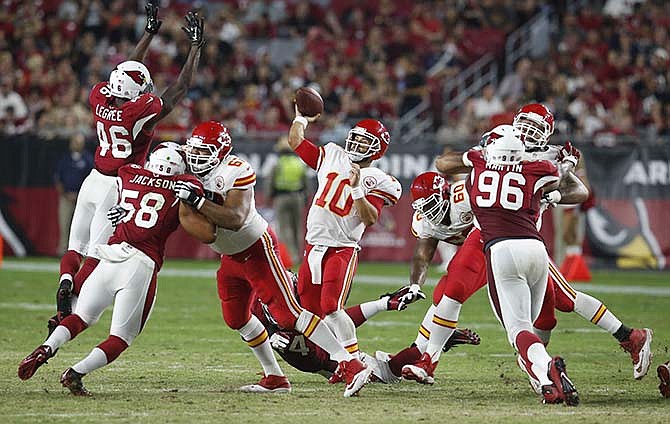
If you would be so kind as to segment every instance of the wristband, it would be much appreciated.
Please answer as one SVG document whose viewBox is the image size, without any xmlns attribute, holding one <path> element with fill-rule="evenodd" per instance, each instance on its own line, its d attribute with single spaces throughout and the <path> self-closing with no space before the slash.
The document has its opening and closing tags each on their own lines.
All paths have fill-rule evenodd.
<svg viewBox="0 0 670 424">
<path fill-rule="evenodd" d="M 559 190 L 554 190 L 546 195 L 547 199 L 552 203 L 559 203 L 562 198 L 562 196 Z"/>
<path fill-rule="evenodd" d="M 197 210 L 200 210 L 204 204 L 204 203 L 206 199 L 204 196 L 199 196 L 195 199 L 194 206 Z"/>
<path fill-rule="evenodd" d="M 356 186 L 358 187 L 352 187 L 351 191 L 351 195 L 354 200 L 356 200 L 360 199 L 364 197 L 364 195 L 363 191 L 360 186 Z"/>
<path fill-rule="evenodd" d="M 297 123 L 295 122 L 302 124 L 304 128 L 307 128 L 308 124 L 308 120 L 303 116 L 296 116 L 293 121 L 293 123 Z"/>
</svg>

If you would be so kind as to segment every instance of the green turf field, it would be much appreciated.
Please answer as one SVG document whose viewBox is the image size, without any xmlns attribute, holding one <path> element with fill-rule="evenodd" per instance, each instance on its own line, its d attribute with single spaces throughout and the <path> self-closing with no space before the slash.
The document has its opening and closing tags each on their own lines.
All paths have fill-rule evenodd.
<svg viewBox="0 0 670 424">
<path fill-rule="evenodd" d="M 30 260 L 26 270 L 17 269 L 29 262 L 8 260 L 0 271 L 0 344 L 0 413 L 3 422 L 72 422 L 227 423 L 250 422 L 417 422 L 568 422 L 572 423 L 619 422 L 669 422 L 670 400 L 662 399 L 657 390 L 656 365 L 670 359 L 670 273 L 596 272 L 592 292 L 628 325 L 654 328 L 654 360 L 649 375 L 640 381 L 633 380 L 630 360 L 613 337 L 575 315 L 561 314 L 548 351 L 565 357 L 570 375 L 580 391 L 582 403 L 578 408 L 541 404 L 516 365 L 514 354 L 492 313 L 484 290 L 479 292 L 464 306 L 459 325 L 475 329 L 482 337 L 482 345 L 460 347 L 443 356 L 432 387 L 406 382 L 392 386 L 368 385 L 358 398 L 343 399 L 343 387 L 328 385 L 322 377 L 299 372 L 280 362 L 293 384 L 293 394 L 269 396 L 237 393 L 236 387 L 256 381 L 260 366 L 236 333 L 226 327 L 221 317 L 213 274 L 216 263 L 169 261 L 160 279 L 155 310 L 143 333 L 116 362 L 87 376 L 85 381 L 94 398 L 74 398 L 58 382 L 61 372 L 84 357 L 94 346 L 107 337 L 110 313 L 106 312 L 99 323 L 66 346 L 28 382 L 19 381 L 16 374 L 18 362 L 41 342 L 46 334 L 46 320 L 52 314 L 57 275 L 56 260 Z M 412 342 L 429 301 L 422 301 L 401 312 L 383 312 L 358 330 L 360 348 L 373 354 L 376 349 L 395 352 Z M 359 274 L 365 281 L 355 282 L 349 305 L 374 298 L 406 282 L 407 267 L 399 265 L 361 264 Z M 174 272 L 211 270 L 211 276 L 174 277 Z M 615 288 L 605 293 L 604 283 Z M 44 269 L 35 271 L 35 263 Z"/>
</svg>

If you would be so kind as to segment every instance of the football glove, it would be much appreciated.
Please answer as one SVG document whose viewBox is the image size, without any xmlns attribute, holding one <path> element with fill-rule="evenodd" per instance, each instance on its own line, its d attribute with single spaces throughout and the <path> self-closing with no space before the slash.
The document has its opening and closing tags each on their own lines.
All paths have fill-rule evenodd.
<svg viewBox="0 0 670 424">
<path fill-rule="evenodd" d="M 109 209 L 107 213 L 107 219 L 111 222 L 114 227 L 121 223 L 128 213 L 129 211 L 118 204 Z"/>
<path fill-rule="evenodd" d="M 559 152 L 557 158 L 559 162 L 563 163 L 567 162 L 573 164 L 574 167 L 576 167 L 579 161 L 581 154 L 578 149 L 574 147 L 570 141 L 566 141 L 564 145 Z"/>
<path fill-rule="evenodd" d="M 191 206 L 199 210 L 205 202 L 205 197 L 199 194 L 199 188 L 195 185 L 186 181 L 181 180 L 176 182 L 174 190 L 175 194 L 178 199 Z"/>
<path fill-rule="evenodd" d="M 290 340 L 279 332 L 274 332 L 269 338 L 270 343 L 272 348 L 277 351 L 283 353 L 288 347 Z"/>
<path fill-rule="evenodd" d="M 420 286 L 415 283 L 409 285 L 409 289 L 407 293 L 400 297 L 398 305 L 398 310 L 404 310 L 409 304 L 413 303 L 418 300 L 427 298 L 426 296 L 421 290 Z"/>
<path fill-rule="evenodd" d="M 157 19 L 158 11 L 158 6 L 154 2 L 154 0 L 148 0 L 145 7 L 146 15 L 146 22 L 145 31 L 150 34 L 154 34 L 158 33 L 159 29 L 163 22 Z"/>
<path fill-rule="evenodd" d="M 201 47 L 205 43 L 204 32 L 204 18 L 198 16 L 197 12 L 189 11 L 185 17 L 186 25 L 181 28 L 186 34 L 188 38 L 193 46 Z"/>
<path fill-rule="evenodd" d="M 548 193 L 546 193 L 542 196 L 541 200 L 541 204 L 547 204 L 549 208 L 550 207 L 556 207 L 556 206 L 560 201 L 562 197 L 562 196 L 560 192 L 561 191 L 555 190 Z"/>
</svg>

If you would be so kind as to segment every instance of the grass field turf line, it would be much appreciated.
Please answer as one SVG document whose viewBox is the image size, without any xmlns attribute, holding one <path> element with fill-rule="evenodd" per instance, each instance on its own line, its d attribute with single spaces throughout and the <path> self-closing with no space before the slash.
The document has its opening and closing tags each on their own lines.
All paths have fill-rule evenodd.
<svg viewBox="0 0 670 424">
<path fill-rule="evenodd" d="M 322 377 L 302 373 L 281 362 L 293 385 L 293 394 L 269 396 L 236 393 L 235 388 L 257 380 L 260 367 L 239 337 L 222 322 L 214 279 L 159 276 L 158 296 L 155 310 L 143 333 L 116 362 L 85 377 L 86 385 L 96 396 L 92 399 L 74 398 L 57 382 L 62 371 L 83 357 L 108 334 L 110 314 L 108 310 L 99 323 L 66 346 L 28 382 L 22 382 L 15 376 L 19 361 L 41 342 L 46 333 L 46 320 L 51 314 L 57 277 L 55 272 L 17 271 L 0 269 L 0 344 L 0 414 L 5 422 L 139 422 L 156 423 L 191 422 L 287 422 L 407 422 L 424 421 L 449 422 L 585 422 L 668 422 L 669 401 L 659 397 L 654 367 L 669 358 L 670 295 L 606 293 L 594 294 L 628 325 L 653 327 L 655 357 L 649 375 L 641 381 L 633 380 L 631 363 L 614 338 L 573 314 L 558 314 L 559 324 L 552 337 L 549 353 L 564 355 L 570 375 L 580 391 L 582 403 L 578 408 L 542 405 L 529 388 L 524 375 L 517 369 L 513 352 L 492 313 L 484 290 L 476 294 L 463 308 L 459 325 L 475 329 L 483 338 L 479 347 L 460 347 L 443 356 L 432 388 L 406 382 L 394 386 L 368 385 L 357 399 L 343 399 L 341 386 L 328 385 Z M 371 353 L 378 349 L 395 352 L 413 341 L 419 322 L 429 303 L 423 300 L 402 312 L 381 313 L 357 331 L 361 348 Z M 373 299 L 407 281 L 407 265 L 360 264 L 360 276 L 388 277 L 388 285 L 356 283 L 348 304 Z M 615 286 L 669 287 L 668 274 L 636 272 L 594 272 L 594 284 Z M 216 269 L 213 262 L 167 261 L 167 269 Z M 54 265 L 55 260 L 38 260 L 42 263 Z"/>
</svg>

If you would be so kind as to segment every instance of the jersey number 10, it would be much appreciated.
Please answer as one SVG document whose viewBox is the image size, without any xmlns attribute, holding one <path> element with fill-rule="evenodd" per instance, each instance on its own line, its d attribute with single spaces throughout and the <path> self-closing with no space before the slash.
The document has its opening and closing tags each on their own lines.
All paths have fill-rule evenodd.
<svg viewBox="0 0 670 424">
<path fill-rule="evenodd" d="M 335 172 L 331 172 L 325 176 L 327 181 L 320 196 L 315 200 L 315 204 L 320 207 L 325 208 L 326 204 L 328 204 L 328 209 L 337 215 L 344 217 L 348 215 L 352 208 L 353 204 L 353 199 L 351 195 L 347 195 L 343 207 L 338 206 L 342 197 L 344 189 L 349 183 L 348 178 L 342 179 L 339 182 L 333 194 L 328 201 L 327 198 L 339 174 Z"/>
</svg>

